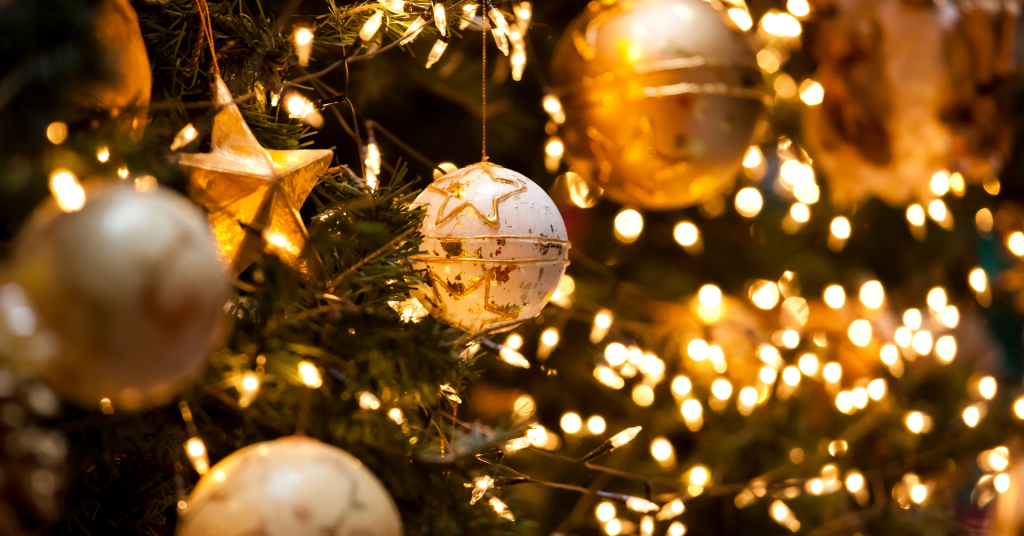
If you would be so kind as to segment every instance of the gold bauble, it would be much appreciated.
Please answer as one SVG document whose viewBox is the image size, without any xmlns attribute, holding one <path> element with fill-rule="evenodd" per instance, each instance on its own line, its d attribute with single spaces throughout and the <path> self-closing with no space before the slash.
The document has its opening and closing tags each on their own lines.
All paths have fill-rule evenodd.
<svg viewBox="0 0 1024 536">
<path fill-rule="evenodd" d="M 75 100 L 78 105 L 86 108 L 103 111 L 118 123 L 117 130 L 118 135 L 126 135 L 137 141 L 141 139 L 146 122 L 151 92 L 151 74 L 149 60 L 138 22 L 136 13 L 127 0 L 102 0 L 96 6 L 94 33 L 96 52 L 101 59 L 104 69 L 101 75 L 103 81 L 85 86 L 75 93 Z"/>
<path fill-rule="evenodd" d="M 679 208 L 698 204 L 730 188 L 748 149 L 763 110 L 762 77 L 746 35 L 731 22 L 725 13 L 704 0 L 642 0 L 626 2 L 592 2 L 587 10 L 569 25 L 554 54 L 551 76 L 554 94 L 560 98 L 565 109 L 565 122 L 559 128 L 571 169 L 598 187 L 614 202 L 655 210 Z"/>
<path fill-rule="evenodd" d="M 164 188 L 142 192 L 120 181 L 103 181 L 84 185 L 84 206 L 66 213 L 51 199 L 34 212 L 17 239 L 11 261 L 0 281 L 1 311 L 8 319 L 0 328 L 0 353 L 7 351 L 29 363 L 60 395 L 83 406 L 99 409 L 110 402 L 117 409 L 131 410 L 167 402 L 205 365 L 228 294 L 228 281 L 205 216 L 189 199 Z"/>
<path fill-rule="evenodd" d="M 343 450 L 310 438 L 296 436 L 254 444 L 233 453 L 209 470 L 198 483 L 187 500 L 188 510 L 182 515 L 177 532 L 178 536 L 398 536 L 403 533 L 401 520 L 393 500 L 382 484 L 359 460 Z"/>
</svg>

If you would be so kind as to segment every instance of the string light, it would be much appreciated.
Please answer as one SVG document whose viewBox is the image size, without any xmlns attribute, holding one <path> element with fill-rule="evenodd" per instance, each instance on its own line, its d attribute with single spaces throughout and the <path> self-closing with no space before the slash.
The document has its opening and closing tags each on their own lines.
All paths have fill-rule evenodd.
<svg viewBox="0 0 1024 536">
<path fill-rule="evenodd" d="M 594 376 L 603 384 L 610 388 L 618 390 L 625 386 L 625 382 L 622 377 L 613 370 L 607 367 L 599 366 L 594 368 Z"/>
<path fill-rule="evenodd" d="M 872 330 L 871 325 L 867 320 L 859 319 L 850 324 L 848 331 L 848 335 L 851 341 L 856 345 L 862 347 L 866 346 L 870 343 L 872 335 Z"/>
<path fill-rule="evenodd" d="M 316 389 L 322 386 L 322 379 L 319 371 L 315 365 L 308 361 L 301 361 L 298 366 L 298 372 L 303 383 L 309 388 Z"/>
<path fill-rule="evenodd" d="M 883 363 L 888 366 L 892 366 L 896 363 L 899 357 L 898 349 L 893 344 L 887 344 L 882 347 L 880 351 L 880 357 Z"/>
<path fill-rule="evenodd" d="M 66 123 L 59 121 L 53 122 L 48 125 L 46 131 L 46 137 L 53 145 L 60 145 L 66 140 L 68 133 L 68 128 Z"/>
<path fill-rule="evenodd" d="M 712 382 L 711 389 L 713 396 L 718 399 L 723 401 L 730 398 L 733 390 L 732 384 L 727 379 L 721 378 L 717 378 Z"/>
<path fill-rule="evenodd" d="M 442 1 L 434 0 L 433 7 L 433 17 L 437 28 L 442 36 L 447 36 L 448 34 L 446 12 Z"/>
<path fill-rule="evenodd" d="M 943 325 L 949 328 L 955 328 L 959 322 L 959 312 L 956 306 L 948 305 L 939 313 L 939 318 Z"/>
<path fill-rule="evenodd" d="M 885 397 L 887 390 L 887 385 L 884 379 L 878 378 L 880 379 L 875 379 L 869 382 L 866 389 L 866 394 L 873 400 L 878 401 Z"/>
<path fill-rule="evenodd" d="M 393 408 L 388 411 L 388 417 L 394 422 L 399 425 L 402 425 L 405 421 L 403 411 L 399 408 Z M 527 445 L 519 446 L 524 439 L 528 445 L 530 439 L 526 438 L 520 438 L 506 443 L 506 447 L 508 447 L 508 443 L 513 443 L 513 450 L 518 450 L 525 447 Z"/>
<path fill-rule="evenodd" d="M 748 290 L 748 294 L 751 301 L 758 308 L 764 310 L 769 310 L 773 308 L 778 304 L 780 295 L 778 287 L 774 282 L 765 280 L 758 280 L 751 284 Z"/>
<path fill-rule="evenodd" d="M 994 223 L 994 219 L 991 211 L 987 208 L 983 208 L 978 210 L 975 217 L 976 228 L 982 233 L 987 233 L 991 232 Z"/>
<path fill-rule="evenodd" d="M 671 384 L 671 389 L 673 394 L 678 397 L 683 397 L 689 394 L 692 390 L 692 382 L 685 376 L 679 375 L 674 378 Z M 1024 404 L 1022 404 L 1022 408 L 1024 408 Z"/>
<path fill-rule="evenodd" d="M 911 346 L 919 355 L 926 355 L 930 353 L 932 348 L 932 342 L 933 344 L 931 333 L 927 331 L 919 331 L 913 335 Z"/>
<path fill-rule="evenodd" d="M 605 532 L 608 536 L 616 536 L 622 533 L 622 522 L 617 519 L 612 519 L 606 523 L 604 528 Z"/>
<path fill-rule="evenodd" d="M 528 369 L 531 365 L 529 361 L 519 352 L 509 347 L 501 346 L 498 352 L 498 356 L 500 360 L 514 367 Z"/>
<path fill-rule="evenodd" d="M 576 434 L 582 429 L 582 420 L 578 414 L 574 412 L 568 412 L 563 415 L 560 420 L 560 425 L 563 430 L 564 431 L 569 434 Z"/>
<path fill-rule="evenodd" d="M 605 523 L 615 518 L 617 512 L 614 504 L 609 501 L 602 501 L 595 509 L 595 517 L 603 523 Z"/>
<path fill-rule="evenodd" d="M 105 163 L 109 161 L 110 155 L 110 151 L 108 147 L 102 145 L 97 151 L 96 155 L 97 159 L 100 163 Z"/>
<path fill-rule="evenodd" d="M 879 309 L 883 304 L 885 297 L 884 289 L 881 283 L 876 280 L 865 282 L 860 288 L 859 297 L 862 304 L 869 309 Z"/>
<path fill-rule="evenodd" d="M 606 361 L 613 366 L 620 366 L 626 362 L 628 355 L 628 350 L 622 343 L 614 342 L 606 346 L 604 354 Z"/>
<path fill-rule="evenodd" d="M 787 5 L 787 10 L 796 17 L 806 17 L 810 12 L 810 6 L 807 0 L 788 0 Z"/>
<path fill-rule="evenodd" d="M 934 312 L 941 312 L 946 307 L 947 301 L 947 297 L 944 289 L 940 287 L 934 287 L 929 292 L 927 296 L 927 302 L 930 309 Z"/>
<path fill-rule="evenodd" d="M 514 522 L 515 520 L 514 516 L 508 508 L 506 504 L 498 498 L 493 496 L 489 498 L 489 503 L 493 510 L 501 517 L 510 521 Z"/>
<path fill-rule="evenodd" d="M 685 248 L 693 246 L 698 242 L 700 235 L 698 228 L 691 222 L 687 221 L 682 221 L 676 225 L 673 232 L 673 236 L 676 242 Z"/>
<path fill-rule="evenodd" d="M 944 335 L 937 340 L 935 344 L 935 352 L 937 356 L 942 364 L 948 364 L 955 358 L 957 350 L 957 345 L 955 339 L 952 335 Z"/>
<path fill-rule="evenodd" d="M 540 342 L 537 351 L 537 357 L 542 360 L 547 358 L 559 342 L 559 333 L 557 328 L 549 327 L 542 332 Z"/>
<path fill-rule="evenodd" d="M 626 505 L 628 509 L 636 512 L 645 513 L 656 511 L 660 508 L 656 504 L 648 500 L 638 497 L 630 497 L 626 499 Z"/>
<path fill-rule="evenodd" d="M 479 8 L 479 5 L 474 3 L 468 3 L 463 6 L 463 10 L 462 17 L 459 23 L 459 30 L 462 31 L 466 29 L 473 21 Z"/>
<path fill-rule="evenodd" d="M 422 32 L 423 28 L 427 25 L 427 21 L 420 15 L 406 30 L 399 42 L 402 45 L 406 45 L 415 39 Z"/>
<path fill-rule="evenodd" d="M 129 175 L 129 168 L 123 165 L 118 168 L 117 173 L 118 177 L 121 179 L 127 179 Z"/>
<path fill-rule="evenodd" d="M 844 240 L 849 238 L 851 234 L 851 228 L 849 220 L 842 216 L 840 216 L 833 219 L 830 225 L 831 234 L 837 238 Z"/>
<path fill-rule="evenodd" d="M 602 309 L 595 315 L 590 335 L 590 341 L 595 344 L 604 339 L 607 335 L 613 320 L 613 315 L 611 311 L 607 309 Z"/>
<path fill-rule="evenodd" d="M 913 411 L 906 414 L 904 420 L 907 428 L 914 434 L 919 434 L 925 431 L 926 425 L 926 417 L 921 411 Z"/>
<path fill-rule="evenodd" d="M 779 500 L 775 500 L 770 507 L 770 512 L 773 519 L 782 526 L 787 528 L 793 532 L 797 532 L 800 527 L 800 523 L 795 517 L 792 511 L 786 504 Z"/>
<path fill-rule="evenodd" d="M 308 65 L 312 47 L 313 33 L 308 27 L 301 27 L 296 29 L 293 35 L 293 39 L 295 44 L 295 50 L 299 65 L 304 67 Z M 359 36 L 365 41 L 369 40 L 380 26 L 381 14 L 378 10 L 377 13 L 369 19 L 360 32 Z M 367 31 L 367 27 L 376 16 L 377 21 L 377 25 L 367 37 L 363 37 L 365 32 Z"/>
<path fill-rule="evenodd" d="M 822 372 L 823 377 L 828 383 L 832 383 L 834 384 L 839 383 L 842 377 L 842 366 L 837 362 L 830 362 L 823 367 Z"/>
<path fill-rule="evenodd" d="M 674 449 L 670 442 L 663 437 L 660 437 L 651 442 L 650 451 L 653 458 L 663 466 L 671 465 L 671 462 L 674 457 Z"/>
<path fill-rule="evenodd" d="M 735 197 L 735 206 L 739 214 L 747 218 L 752 218 L 758 215 L 763 207 L 763 198 L 756 188 L 751 187 L 747 187 L 740 190 Z"/>
<path fill-rule="evenodd" d="M 618 433 L 608 440 L 609 445 L 611 446 L 612 450 L 616 449 L 632 441 L 639 433 L 643 428 L 639 426 L 628 428 Z"/>
<path fill-rule="evenodd" d="M 561 160 L 564 153 L 564 144 L 560 138 L 556 136 L 551 136 L 545 144 L 545 167 L 549 172 L 554 173 L 558 170 L 561 164 Z"/>
<path fill-rule="evenodd" d="M 986 192 L 993 196 L 998 195 L 1001 189 L 1001 184 L 999 180 L 996 176 L 992 175 L 993 176 L 986 177 L 983 181 L 983 187 Z"/>
<path fill-rule="evenodd" d="M 919 227 L 923 226 L 925 223 L 925 212 L 922 206 L 918 204 L 913 204 L 907 208 L 906 215 L 907 220 L 912 226 Z"/>
<path fill-rule="evenodd" d="M 824 89 L 821 84 L 811 79 L 806 79 L 800 84 L 799 91 L 800 97 L 803 102 L 809 106 L 816 106 L 822 103 L 824 96 Z"/>
<path fill-rule="evenodd" d="M 509 50 L 508 33 L 500 31 L 498 28 L 493 28 L 491 32 L 496 45 L 502 53 L 506 56 L 508 56 L 510 51 Z M 491 11 L 494 12 L 493 8 Z"/>
<path fill-rule="evenodd" d="M 684 418 L 684 422 L 691 431 L 695 431 L 699 430 L 703 423 L 702 412 L 703 414 L 703 409 L 699 401 L 691 398 L 684 401 L 681 405 L 681 412 Z"/>
<path fill-rule="evenodd" d="M 466 483 L 464 486 L 473 488 L 471 494 L 470 504 L 473 505 L 481 499 L 485 495 L 487 491 L 493 487 L 494 482 L 492 477 L 488 475 L 484 475 L 475 478 L 472 483 Z"/>
<path fill-rule="evenodd" d="M 819 363 L 817 356 L 810 353 L 808 353 L 801 356 L 798 361 L 798 368 L 803 374 L 809 377 L 813 377 L 818 371 Z"/>
<path fill-rule="evenodd" d="M 438 62 L 446 50 L 448 45 L 448 43 L 444 38 L 436 40 L 429 53 L 425 67 L 428 69 Z"/>
<path fill-rule="evenodd" d="M 1024 397 L 1019 397 L 1014 403 L 1013 409 L 1016 416 L 1020 419 L 1024 420 Z"/>
<path fill-rule="evenodd" d="M 260 389 L 261 383 L 260 375 L 255 372 L 249 371 L 242 375 L 237 387 L 239 392 L 239 407 L 244 408 L 248 407 L 256 397 Z"/>
<path fill-rule="evenodd" d="M 617 214 L 614 220 L 615 237 L 621 242 L 627 244 L 635 242 L 642 232 L 644 225 L 643 217 L 639 212 L 633 209 L 624 209 Z"/>
<path fill-rule="evenodd" d="M 667 532 L 668 536 L 684 536 L 686 533 L 686 526 L 677 521 L 671 524 Z"/>
<path fill-rule="evenodd" d="M 560 307 L 569 308 L 572 306 L 572 298 L 575 288 L 575 282 L 573 278 L 567 274 L 563 274 L 556 289 L 551 298 L 551 302 Z"/>
<path fill-rule="evenodd" d="M 564 109 L 559 98 L 552 94 L 546 94 L 542 100 L 542 106 L 552 120 L 557 124 L 561 124 L 565 122 L 565 118 Z"/>
<path fill-rule="evenodd" d="M 1010 476 L 1005 473 L 1000 473 L 994 478 L 993 483 L 994 487 L 998 493 L 1002 493 L 1006 492 L 1009 488 L 1010 484 Z"/>
<path fill-rule="evenodd" d="M 729 17 L 741 30 L 746 31 L 750 29 L 753 25 L 753 21 L 749 13 L 745 9 L 737 8 L 732 8 L 727 11 Z"/>
<path fill-rule="evenodd" d="M 604 418 L 599 415 L 595 415 L 590 417 L 587 421 L 586 425 L 591 434 L 599 435 L 605 432 L 606 428 L 606 422 Z"/>
<path fill-rule="evenodd" d="M 654 392 L 650 385 L 640 383 L 635 386 L 632 392 L 632 399 L 639 407 L 647 407 L 653 404 L 654 400 Z"/>
<path fill-rule="evenodd" d="M 203 475 L 208 471 L 210 467 L 208 454 L 205 444 L 201 438 L 197 437 L 192 437 L 185 442 L 184 448 L 190 462 L 198 474 Z"/>
<path fill-rule="evenodd" d="M 971 428 L 975 428 L 980 421 L 981 415 L 979 409 L 976 405 L 971 405 L 964 409 L 962 413 L 962 417 L 966 425 Z"/>
<path fill-rule="evenodd" d="M 978 381 L 978 393 L 984 398 L 990 400 L 995 397 L 997 390 L 997 383 L 994 377 L 991 376 L 987 376 Z"/>
<path fill-rule="evenodd" d="M 757 62 L 759 66 L 765 73 L 770 74 L 777 72 L 781 67 L 781 60 L 776 52 L 769 48 L 766 48 L 759 51 L 756 57 Z"/>
<path fill-rule="evenodd" d="M 698 293 L 698 298 L 701 304 L 707 307 L 718 307 L 722 301 L 722 293 L 718 286 L 707 284 L 701 287 Z"/>
<path fill-rule="evenodd" d="M 791 387 L 796 387 L 800 383 L 801 375 L 800 371 L 797 367 L 791 366 L 787 366 L 783 371 L 782 377 L 785 384 Z"/>
<path fill-rule="evenodd" d="M 85 191 L 79 182 L 77 176 L 68 170 L 64 169 L 59 169 L 50 174 L 50 178 L 49 185 L 51 192 L 55 199 L 59 208 L 65 212 L 74 212 L 80 210 L 84 205 L 86 201 Z"/>
<path fill-rule="evenodd" d="M 802 224 L 808 222 L 810 218 L 810 209 L 805 203 L 794 203 L 790 209 L 789 215 L 794 221 Z"/>
<path fill-rule="evenodd" d="M 830 285 L 824 289 L 823 295 L 823 299 L 828 306 L 834 309 L 839 309 L 845 304 L 845 291 L 840 285 Z"/>
</svg>

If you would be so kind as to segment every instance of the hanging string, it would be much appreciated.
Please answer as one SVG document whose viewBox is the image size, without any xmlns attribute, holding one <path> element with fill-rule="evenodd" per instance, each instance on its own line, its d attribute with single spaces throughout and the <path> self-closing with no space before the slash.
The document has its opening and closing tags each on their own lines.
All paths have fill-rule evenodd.
<svg viewBox="0 0 1024 536">
<path fill-rule="evenodd" d="M 482 31 L 482 162 L 488 162 L 486 150 L 486 120 L 487 116 L 486 107 L 486 50 L 488 25 L 486 9 L 486 3 L 481 17 L 483 30 Z"/>
<path fill-rule="evenodd" d="M 214 73 L 218 76 L 220 76 L 219 67 L 217 61 L 217 56 L 214 47 L 212 25 L 209 10 L 206 0 L 196 0 L 203 27 L 203 31 L 209 46 L 211 53 Z"/>
</svg>

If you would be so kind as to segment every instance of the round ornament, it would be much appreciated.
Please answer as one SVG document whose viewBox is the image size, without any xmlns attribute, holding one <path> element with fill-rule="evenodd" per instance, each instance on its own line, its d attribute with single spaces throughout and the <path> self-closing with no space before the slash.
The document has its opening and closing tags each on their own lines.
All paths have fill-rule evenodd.
<svg viewBox="0 0 1024 536">
<path fill-rule="evenodd" d="M 206 218 L 189 200 L 164 188 L 141 193 L 124 183 L 103 181 L 85 185 L 83 207 L 66 213 L 51 199 L 35 211 L 18 238 L 5 278 L 8 290 L 24 296 L 25 308 L 31 308 L 31 322 L 22 322 L 19 335 L 35 341 L 33 352 L 26 352 L 42 377 L 66 398 L 88 407 L 99 407 L 102 399 L 108 398 L 116 408 L 129 410 L 166 402 L 204 365 L 227 295 L 227 277 Z"/>
<path fill-rule="evenodd" d="M 105 66 L 104 81 L 85 86 L 74 95 L 77 105 L 101 111 L 117 122 L 117 132 L 137 141 L 141 139 L 146 122 L 151 92 L 151 73 L 149 59 L 141 33 L 136 13 L 127 0 L 101 0 L 96 6 L 94 26 L 96 51 Z"/>
<path fill-rule="evenodd" d="M 400 517 L 391 496 L 378 479 L 356 458 L 340 449 L 306 437 L 289 437 L 248 446 L 226 457 L 203 476 L 189 497 L 187 513 L 182 514 L 177 536 L 237 536 L 258 534 L 264 536 L 398 536 L 403 533 Z"/>
<path fill-rule="evenodd" d="M 730 21 L 724 11 L 703 0 L 644 0 L 636 1 L 596 2 L 569 25 L 553 56 L 551 75 L 554 94 L 562 100 L 566 120 L 559 128 L 570 168 L 598 187 L 613 201 L 652 210 L 674 209 L 699 204 L 730 188 L 753 138 L 763 110 L 762 76 L 746 35 Z"/>
<path fill-rule="evenodd" d="M 425 271 L 428 283 L 417 288 L 413 294 L 436 319 L 471 332 L 507 329 L 538 314 L 554 292 L 568 264 L 568 241 L 565 227 L 558 209 L 545 191 L 523 175 L 485 161 L 454 171 L 431 183 L 413 203 L 414 207 L 427 205 L 421 231 L 425 240 L 420 249 L 426 253 L 413 257 L 414 268 Z"/>
</svg>

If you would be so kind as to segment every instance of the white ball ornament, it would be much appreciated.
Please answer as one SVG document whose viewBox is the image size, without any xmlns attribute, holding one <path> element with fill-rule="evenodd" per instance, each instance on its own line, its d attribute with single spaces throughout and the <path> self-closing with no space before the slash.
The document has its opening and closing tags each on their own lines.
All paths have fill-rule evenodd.
<svg viewBox="0 0 1024 536">
<path fill-rule="evenodd" d="M 470 332 L 507 329 L 538 314 L 554 292 L 569 262 L 567 233 L 558 209 L 545 191 L 523 175 L 496 165 L 484 162 L 453 171 L 430 184 L 412 205 L 428 207 L 421 229 L 424 239 L 422 254 L 413 257 L 415 269 L 424 271 L 428 283 L 417 288 L 413 293 L 437 319 Z"/>
<path fill-rule="evenodd" d="M 164 188 L 140 193 L 126 183 L 103 181 L 84 186 L 84 205 L 61 209 L 52 199 L 36 210 L 17 239 L 14 254 L 1 283 L 6 292 L 24 301 L 32 321 L 19 335 L 46 344 L 22 345 L 37 350 L 26 355 L 41 376 L 66 398 L 87 407 L 99 408 L 103 398 L 109 399 L 117 410 L 131 410 L 167 402 L 205 363 L 227 295 L 229 281 L 205 216 L 189 199 Z"/>
<path fill-rule="evenodd" d="M 340 449 L 306 437 L 290 437 L 248 446 L 226 457 L 203 476 L 187 500 L 188 508 L 179 521 L 178 536 L 242 536 L 251 535 L 272 536 L 399 536 L 403 533 L 400 517 L 392 498 L 378 479 L 356 458 Z"/>
</svg>

